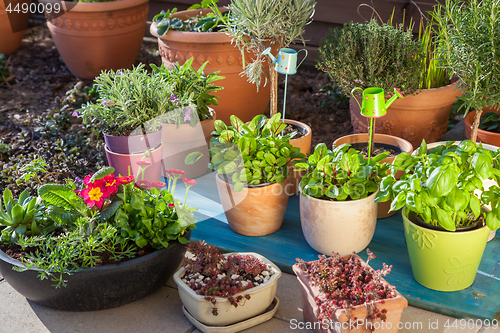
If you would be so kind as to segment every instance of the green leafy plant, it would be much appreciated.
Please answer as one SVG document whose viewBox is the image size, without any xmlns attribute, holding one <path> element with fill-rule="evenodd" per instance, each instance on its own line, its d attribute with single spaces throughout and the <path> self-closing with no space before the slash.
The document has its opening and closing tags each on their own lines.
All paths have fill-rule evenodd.
<svg viewBox="0 0 500 333">
<path fill-rule="evenodd" d="M 171 29 L 180 31 L 201 32 L 215 32 L 220 30 L 222 21 L 215 13 L 209 12 L 204 15 L 202 10 L 209 8 L 212 3 L 215 7 L 219 0 L 204 0 L 199 4 L 195 4 L 188 8 L 188 10 L 196 9 L 200 9 L 200 14 L 193 17 L 184 17 L 175 13 L 177 13 L 177 8 L 171 9 L 173 10 L 162 11 L 153 18 L 153 21 L 157 23 L 157 34 L 161 36 L 166 34 Z M 230 13 L 226 11 L 221 15 L 227 15 Z"/>
<path fill-rule="evenodd" d="M 189 58 L 182 66 L 177 63 L 173 63 L 174 69 L 169 69 L 163 66 L 158 67 L 153 64 L 150 65 L 154 73 L 160 74 L 169 82 L 175 84 L 174 93 L 179 100 L 189 101 L 189 103 L 195 105 L 199 117 L 192 117 L 187 108 L 181 113 L 175 112 L 169 112 L 162 117 L 162 121 L 166 123 L 173 123 L 178 124 L 182 122 L 190 122 L 194 125 L 200 121 L 212 118 L 208 106 L 218 106 L 218 97 L 213 94 L 223 88 L 214 85 L 215 81 L 225 78 L 221 76 L 218 76 L 218 72 L 211 73 L 207 75 L 203 72 L 209 61 L 205 62 L 197 71 L 192 66 L 193 58 Z"/>
<path fill-rule="evenodd" d="M 333 102 L 337 105 L 341 104 L 345 104 L 349 103 L 349 97 L 341 93 L 338 88 L 330 83 L 323 86 L 320 90 L 320 92 L 325 92 L 330 98 L 330 100 L 324 101 L 322 102 L 321 106 L 324 107 L 328 105 Z"/>
<path fill-rule="evenodd" d="M 497 28 L 500 24 L 500 7 L 496 0 L 473 0 L 465 2 L 460 0 L 447 0 L 442 4 L 437 5 L 431 14 L 439 28 L 439 33 L 437 37 L 439 54 L 449 71 L 460 79 L 460 87 L 463 93 L 459 100 L 464 101 L 466 106 L 466 114 L 470 109 L 477 110 L 470 139 L 475 142 L 477 137 L 477 132 L 482 114 L 483 107 L 500 104 L 500 69 L 498 65 L 500 54 L 500 45 L 496 42 L 500 37 L 500 32 Z"/>
<path fill-rule="evenodd" d="M 485 113 L 483 117 L 481 118 L 481 122 L 479 126 L 479 128 L 487 131 L 495 131 L 500 132 L 500 114 L 493 112 L 494 111 L 490 111 L 486 113 Z"/>
<path fill-rule="evenodd" d="M 0 228 L 1 229 L 0 243 L 13 243 L 17 241 L 20 236 L 33 236 L 54 230 L 54 227 L 44 214 L 44 207 L 40 198 L 34 198 L 30 196 L 26 190 L 22 192 L 18 199 L 14 199 L 12 193 L 9 189 L 5 189 L 3 193 L 3 208 L 2 205 L 2 198 L 0 198 Z"/>
<path fill-rule="evenodd" d="M 313 154 L 309 155 L 306 159 L 295 164 L 295 170 L 306 172 L 302 178 L 300 185 L 302 192 L 304 196 L 308 195 L 319 199 L 339 201 L 354 200 L 365 198 L 377 191 L 379 182 L 387 172 L 388 168 L 387 163 L 379 163 L 390 153 L 386 152 L 378 155 L 369 160 L 357 150 L 350 148 L 350 144 L 344 144 L 329 151 L 324 143 L 321 143 L 316 146 Z"/>
<path fill-rule="evenodd" d="M 232 37 L 233 41 L 241 51 L 242 55 L 244 72 L 247 76 L 249 82 L 256 84 L 258 90 L 264 77 L 266 84 L 269 77 L 271 84 L 271 104 L 270 111 L 271 117 L 277 113 L 278 78 L 278 73 L 274 70 L 267 71 L 267 68 L 274 68 L 274 64 L 271 58 L 263 55 L 263 51 L 270 46 L 275 50 L 287 47 L 292 43 L 301 41 L 305 46 L 303 36 L 306 25 L 312 22 L 312 18 L 314 14 L 316 2 L 312 0 L 232 0 L 228 7 L 230 15 L 225 17 L 214 4 L 210 6 L 220 19 L 224 21 L 224 31 Z M 250 54 L 252 58 L 245 57 L 245 54 Z"/>
<path fill-rule="evenodd" d="M 403 94 L 412 94 L 419 88 L 420 78 L 420 61 L 421 51 L 419 43 L 413 40 L 411 29 L 405 30 L 403 24 L 395 27 L 388 24 L 378 24 L 376 20 L 372 20 L 366 23 L 345 23 L 342 29 L 337 28 L 330 31 L 322 43 L 318 51 L 319 58 L 316 67 L 324 72 L 328 73 L 334 85 L 338 87 L 345 95 L 349 95 L 354 88 L 359 87 L 363 89 L 370 87 L 380 87 L 389 95 L 397 86 Z"/>
<path fill-rule="evenodd" d="M 407 210 L 413 212 L 426 223 L 452 231 L 459 227 L 469 226 L 478 219 L 484 218 L 488 227 L 492 230 L 500 228 L 500 189 L 497 185 L 490 187 L 488 191 L 484 191 L 483 180 L 490 179 L 500 182 L 500 149 L 496 152 L 492 152 L 469 140 L 462 141 L 459 145 L 449 142 L 428 152 L 425 139 L 417 152 L 412 155 L 406 153 L 402 153 L 396 157 L 391 166 L 391 173 L 382 180 L 379 193 L 376 198 L 377 203 L 392 200 L 391 210 L 397 210 L 406 205 Z M 394 178 L 395 171 L 406 171 L 399 181 Z M 482 207 L 491 204 L 491 211 L 487 212 L 482 211 Z M 477 190 L 483 191 L 480 197 L 473 194 Z"/>
<path fill-rule="evenodd" d="M 257 116 L 247 125 L 234 115 L 230 117 L 231 127 L 219 120 L 215 120 L 215 130 L 213 134 L 219 136 L 212 142 L 210 150 L 212 167 L 228 181 L 234 183 L 234 188 L 236 192 L 242 191 L 245 185 L 255 185 L 274 182 L 283 183 L 288 175 L 288 164 L 291 160 L 304 157 L 299 148 L 292 146 L 289 141 L 297 133 L 281 134 L 287 125 L 283 122 L 279 121 L 281 114 L 278 113 L 269 119 L 262 115 Z M 191 153 L 187 159 L 200 155 L 200 153 Z"/>
</svg>

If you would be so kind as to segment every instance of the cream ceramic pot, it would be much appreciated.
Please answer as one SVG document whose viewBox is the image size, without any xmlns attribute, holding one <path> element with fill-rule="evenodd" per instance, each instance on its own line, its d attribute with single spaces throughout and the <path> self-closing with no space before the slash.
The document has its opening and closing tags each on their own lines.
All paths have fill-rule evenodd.
<svg viewBox="0 0 500 333">
<path fill-rule="evenodd" d="M 374 201 L 377 191 L 366 198 L 357 200 L 345 201 L 334 201 L 318 199 L 300 194 L 300 216 L 302 229 L 306 240 L 311 247 L 315 250 L 326 255 L 332 255 L 332 252 L 338 253 L 342 256 L 362 251 L 370 242 L 374 234 L 377 218 L 377 203 Z"/>
</svg>

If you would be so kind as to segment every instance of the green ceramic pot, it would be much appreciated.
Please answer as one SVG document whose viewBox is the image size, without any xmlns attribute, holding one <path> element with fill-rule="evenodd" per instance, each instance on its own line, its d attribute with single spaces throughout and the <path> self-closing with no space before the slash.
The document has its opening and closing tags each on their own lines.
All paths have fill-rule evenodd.
<svg viewBox="0 0 500 333">
<path fill-rule="evenodd" d="M 406 215 L 406 206 L 402 211 L 406 241 L 414 278 L 420 284 L 430 289 L 442 291 L 457 291 L 469 287 L 474 281 L 487 241 L 490 229 L 486 226 L 471 231 L 453 232 L 433 230 L 419 226 L 408 219 Z"/>
</svg>

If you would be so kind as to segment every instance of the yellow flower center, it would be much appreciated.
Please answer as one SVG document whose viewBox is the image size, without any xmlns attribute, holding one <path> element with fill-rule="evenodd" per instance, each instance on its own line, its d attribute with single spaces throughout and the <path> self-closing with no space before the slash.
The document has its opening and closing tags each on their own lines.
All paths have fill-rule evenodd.
<svg viewBox="0 0 500 333">
<path fill-rule="evenodd" d="M 93 201 L 100 201 L 101 196 L 102 198 L 103 193 L 99 187 L 95 187 L 89 191 L 89 198 Z"/>
</svg>

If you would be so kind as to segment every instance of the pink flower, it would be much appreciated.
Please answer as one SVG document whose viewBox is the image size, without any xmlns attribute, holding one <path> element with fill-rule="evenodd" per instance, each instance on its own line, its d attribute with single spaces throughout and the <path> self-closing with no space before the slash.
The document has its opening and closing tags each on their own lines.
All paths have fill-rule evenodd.
<svg viewBox="0 0 500 333">
<path fill-rule="evenodd" d="M 173 174 L 181 175 L 185 175 L 185 172 L 181 170 L 173 169 L 169 171 Z"/>
<path fill-rule="evenodd" d="M 88 186 L 93 175 L 88 175 L 90 176 L 85 176 L 83 182 L 86 186 Z"/>
<path fill-rule="evenodd" d="M 176 96 L 178 95 L 172 94 L 171 93 L 170 98 L 171 102 L 174 103 L 179 103 L 180 101 L 178 97 Z"/>
<path fill-rule="evenodd" d="M 150 166 L 151 164 L 151 162 L 149 161 L 144 161 L 142 160 L 135 163 L 140 166 Z"/>
<path fill-rule="evenodd" d="M 79 113 L 75 110 L 74 112 L 73 110 L 72 116 L 78 118 L 80 117 Z"/>
<path fill-rule="evenodd" d="M 74 190 L 75 194 L 79 196 L 80 196 L 80 192 L 82 191 L 79 190 Z"/>
<path fill-rule="evenodd" d="M 137 181 L 135 184 L 135 186 L 141 189 L 144 189 L 149 190 L 150 188 L 150 184 L 149 182 L 145 180 L 140 180 L 142 181 Z"/>
<path fill-rule="evenodd" d="M 105 191 L 109 193 L 109 195 L 113 195 L 113 194 L 117 193 L 119 184 L 113 174 L 109 174 L 111 175 L 108 175 L 103 178 L 106 183 L 104 189 Z"/>
<path fill-rule="evenodd" d="M 159 181 L 155 181 L 157 182 L 150 183 L 151 187 L 160 189 L 165 187 L 166 185 L 166 183 Z"/>
<path fill-rule="evenodd" d="M 175 207 L 175 205 L 171 203 L 170 204 L 169 202 L 168 207 L 173 208 Z"/>
<path fill-rule="evenodd" d="M 109 198 L 109 193 L 103 189 L 107 183 L 102 179 L 100 179 L 93 182 L 94 183 L 89 183 L 87 188 L 81 191 L 81 195 L 85 200 L 85 202 L 89 208 L 96 206 L 101 209 L 104 203 L 104 199 Z"/>
<path fill-rule="evenodd" d="M 183 181 L 185 184 L 192 186 L 197 184 L 197 183 L 194 179 L 184 178 Z"/>
<path fill-rule="evenodd" d="M 124 176 L 122 177 L 118 177 L 114 179 L 119 183 L 117 184 L 127 184 L 134 180 L 134 176 Z"/>
</svg>

